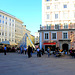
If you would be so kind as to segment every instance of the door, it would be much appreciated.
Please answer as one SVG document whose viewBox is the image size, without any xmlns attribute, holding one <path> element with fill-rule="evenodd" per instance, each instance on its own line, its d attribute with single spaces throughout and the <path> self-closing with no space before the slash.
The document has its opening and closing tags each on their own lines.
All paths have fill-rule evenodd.
<svg viewBox="0 0 75 75">
<path fill-rule="evenodd" d="M 69 49 L 68 44 L 63 44 L 62 47 L 62 49 L 68 51 L 68 47 Z"/>
</svg>

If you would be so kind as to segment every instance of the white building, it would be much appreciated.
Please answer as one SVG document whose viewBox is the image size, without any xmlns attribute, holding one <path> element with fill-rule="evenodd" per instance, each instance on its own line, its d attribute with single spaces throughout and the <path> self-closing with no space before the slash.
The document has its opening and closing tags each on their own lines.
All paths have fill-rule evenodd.
<svg viewBox="0 0 75 75">
<path fill-rule="evenodd" d="M 75 50 L 75 0 L 42 0 L 42 26 L 40 26 L 40 31 L 39 29 L 40 35 L 40 48 L 44 47 L 46 49 L 48 47 L 52 48 L 51 49 L 55 47 L 59 47 L 61 49 L 66 50 L 64 49 L 69 50 L 70 48 L 74 48 Z"/>
<path fill-rule="evenodd" d="M 23 22 L 14 16 L 11 15 L 1 10 L 0 11 L 0 42 L 4 41 L 8 41 L 12 44 L 10 45 L 14 45 L 16 41 L 17 44 L 17 41 L 21 41 L 19 40 L 21 39 L 23 35 L 22 34 L 22 26 Z"/>
<path fill-rule="evenodd" d="M 74 24 L 75 22 L 75 0 L 42 0 L 42 25 L 45 26 L 49 25 L 48 26 L 50 25 L 55 25 L 53 26 L 60 24 L 66 25 L 72 23 Z"/>
</svg>

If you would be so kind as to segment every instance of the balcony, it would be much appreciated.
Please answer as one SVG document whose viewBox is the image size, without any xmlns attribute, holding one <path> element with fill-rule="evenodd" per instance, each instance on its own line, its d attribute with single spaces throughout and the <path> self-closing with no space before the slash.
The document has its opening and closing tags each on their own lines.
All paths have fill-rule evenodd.
<svg viewBox="0 0 75 75">
<path fill-rule="evenodd" d="M 62 26 L 57 25 L 53 26 L 40 26 L 40 30 L 68 30 L 72 29 L 70 30 L 75 29 L 75 25 L 71 26 L 72 25 L 68 26 L 69 25 Z"/>
</svg>

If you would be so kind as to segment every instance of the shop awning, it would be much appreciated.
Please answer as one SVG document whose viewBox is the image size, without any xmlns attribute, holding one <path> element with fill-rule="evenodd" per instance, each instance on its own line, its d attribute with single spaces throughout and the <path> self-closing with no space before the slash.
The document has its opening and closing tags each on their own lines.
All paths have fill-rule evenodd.
<svg viewBox="0 0 75 75">
<path fill-rule="evenodd" d="M 10 42 L 10 45 L 18 45 L 16 43 L 12 42 Z"/>
<path fill-rule="evenodd" d="M 10 42 L 8 41 L 2 41 L 1 43 L 6 45 L 10 45 Z"/>
<path fill-rule="evenodd" d="M 56 42 L 52 42 L 54 43 L 43 43 L 43 45 L 56 45 Z"/>
<path fill-rule="evenodd" d="M 0 44 L 7 45 L 17 45 L 15 42 L 3 41 L 1 42 L 0 43 Z"/>
</svg>

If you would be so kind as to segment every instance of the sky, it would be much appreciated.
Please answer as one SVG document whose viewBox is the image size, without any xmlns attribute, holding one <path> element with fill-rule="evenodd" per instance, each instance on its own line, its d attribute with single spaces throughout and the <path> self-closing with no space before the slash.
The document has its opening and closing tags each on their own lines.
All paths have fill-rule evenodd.
<svg viewBox="0 0 75 75">
<path fill-rule="evenodd" d="M 2 10 L 16 17 L 24 22 L 24 25 L 26 25 L 26 29 L 27 29 L 32 32 L 30 33 L 33 35 L 35 35 L 35 32 L 38 32 L 39 28 L 40 30 L 40 25 L 42 22 L 42 0 L 0 0 L 0 10 Z"/>
</svg>

